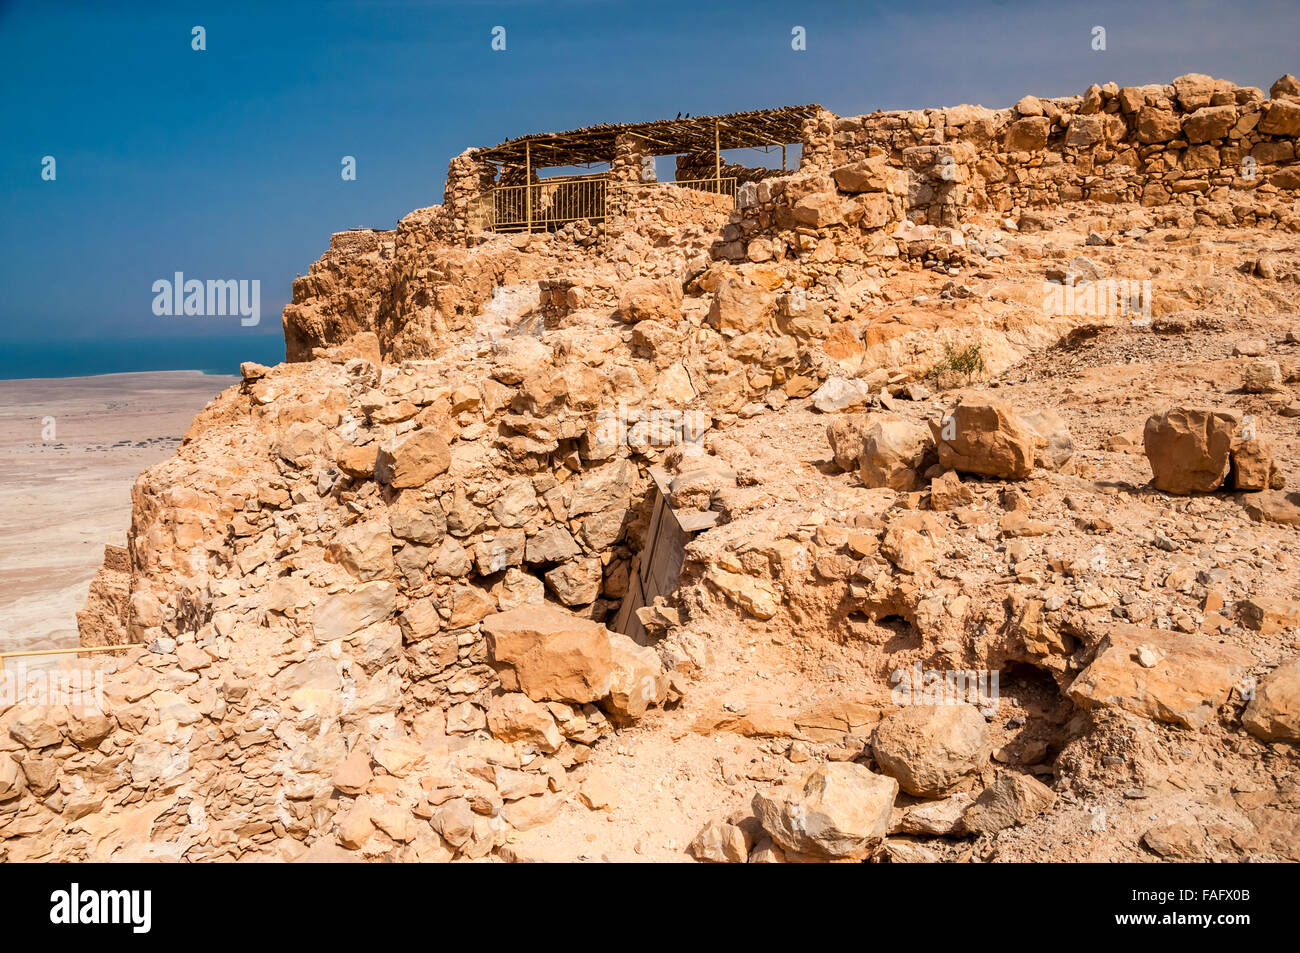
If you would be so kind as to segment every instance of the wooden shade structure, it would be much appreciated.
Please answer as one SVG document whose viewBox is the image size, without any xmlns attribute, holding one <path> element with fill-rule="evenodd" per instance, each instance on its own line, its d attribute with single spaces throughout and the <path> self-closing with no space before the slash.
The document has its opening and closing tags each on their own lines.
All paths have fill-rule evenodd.
<svg viewBox="0 0 1300 953">
<path fill-rule="evenodd" d="M 614 160 L 616 137 L 630 135 L 643 141 L 647 155 L 719 152 L 723 150 L 792 144 L 801 141 L 803 121 L 817 115 L 821 108 L 817 104 L 764 109 L 713 116 L 703 116 L 638 123 L 602 124 L 565 132 L 532 134 L 507 140 L 493 147 L 475 150 L 478 158 L 508 166 L 535 168 L 584 165 Z"/>
</svg>

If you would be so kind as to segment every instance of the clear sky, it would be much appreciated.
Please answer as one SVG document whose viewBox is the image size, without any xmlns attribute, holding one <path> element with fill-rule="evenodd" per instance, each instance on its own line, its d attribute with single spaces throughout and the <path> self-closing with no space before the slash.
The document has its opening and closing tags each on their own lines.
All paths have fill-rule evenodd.
<svg viewBox="0 0 1300 953">
<path fill-rule="evenodd" d="M 687 3 L 520 0 L 512 3 L 386 2 L 236 3 L 0 2 L 0 348 L 67 340 L 186 336 L 199 348 L 214 335 L 276 334 L 293 279 L 321 254 L 332 232 L 358 226 L 390 227 L 409 210 L 440 202 L 446 162 L 469 145 L 490 145 L 513 135 L 586 125 L 816 102 L 841 114 L 964 103 L 1005 107 L 1024 94 L 1079 94 L 1090 82 L 1151 83 L 1196 70 L 1265 88 L 1283 72 L 1300 72 L 1300 2 L 1143 2 L 766 2 L 751 0 Z M 257 328 L 241 327 L 239 317 L 156 317 L 151 284 L 179 271 L 188 277 L 260 279 L 262 322 Z M 356 181 L 340 177 L 344 155 L 356 157 Z M 493 27 L 505 26 L 506 51 L 491 50 Z M 1106 28 L 1106 51 L 1092 50 L 1093 26 Z M 807 50 L 790 48 L 794 26 L 805 27 Z M 41 180 L 45 155 L 55 157 L 56 180 Z M 206 51 L 191 49 L 195 25 L 206 30 Z"/>
</svg>

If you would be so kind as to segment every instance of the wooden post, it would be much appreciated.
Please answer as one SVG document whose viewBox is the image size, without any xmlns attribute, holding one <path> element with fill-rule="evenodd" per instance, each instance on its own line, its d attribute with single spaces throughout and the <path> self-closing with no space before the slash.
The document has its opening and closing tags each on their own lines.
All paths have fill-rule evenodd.
<svg viewBox="0 0 1300 953">
<path fill-rule="evenodd" d="M 721 188 L 720 182 L 721 176 L 720 144 L 718 122 L 715 118 L 714 128 L 715 136 L 715 187 L 720 194 Z"/>
<path fill-rule="evenodd" d="M 525 141 L 526 161 L 525 186 L 527 232 L 531 234 L 532 230 L 531 173 L 531 165 L 530 142 Z"/>
<path fill-rule="evenodd" d="M 784 143 L 781 148 L 782 148 L 782 170 L 785 171 L 786 169 L 786 146 Z"/>
</svg>

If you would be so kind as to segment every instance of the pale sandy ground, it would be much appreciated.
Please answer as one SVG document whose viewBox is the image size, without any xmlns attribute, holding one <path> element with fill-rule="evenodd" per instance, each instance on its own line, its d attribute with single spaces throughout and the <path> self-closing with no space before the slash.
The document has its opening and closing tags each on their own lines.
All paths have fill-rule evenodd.
<svg viewBox="0 0 1300 953">
<path fill-rule="evenodd" d="M 238 378 L 206 375 L 196 371 L 169 371 L 72 378 L 0 381 L 0 651 L 65 647 L 77 644 L 75 612 L 81 608 L 107 542 L 125 546 L 131 511 L 130 489 L 140 470 L 171 456 L 196 413 Z M 54 418 L 54 440 L 43 440 L 46 418 Z"/>
</svg>

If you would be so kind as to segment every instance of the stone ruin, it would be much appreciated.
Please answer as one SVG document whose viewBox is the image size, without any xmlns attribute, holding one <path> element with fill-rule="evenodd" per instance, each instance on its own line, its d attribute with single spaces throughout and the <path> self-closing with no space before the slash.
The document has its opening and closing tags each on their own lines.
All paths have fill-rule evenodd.
<svg viewBox="0 0 1300 953">
<path fill-rule="evenodd" d="M 1211 328 L 1184 313 L 1242 299 L 1280 316 L 1299 269 L 1272 251 L 1300 231 L 1300 84 L 1286 76 L 1264 92 L 1193 73 L 1164 86 L 1090 86 L 1081 96 L 841 117 L 814 106 L 522 138 L 452 159 L 442 205 L 410 212 L 394 229 L 341 232 L 295 286 L 283 316 L 287 363 L 243 368 L 243 380 L 199 415 L 175 457 L 143 473 L 135 487 L 129 548 L 110 552 L 80 619 L 83 644 L 131 646 L 100 665 L 106 682 L 104 710 L 0 702 L 0 857 L 11 859 L 527 859 L 532 838 L 568 810 L 615 811 L 617 751 L 644 743 L 647 765 L 681 750 L 683 777 L 709 774 L 721 736 L 737 737 L 750 806 L 719 791 L 690 852 L 710 860 L 969 859 L 971 848 L 1020 850 L 1046 814 L 1110 796 L 1097 777 L 1114 747 L 1160 744 L 1172 728 L 1223 732 L 1226 748 L 1280 776 L 1289 756 L 1272 742 L 1300 737 L 1291 692 L 1296 665 L 1269 636 L 1296 624 L 1294 607 L 1252 594 L 1234 577 L 1177 563 L 1180 547 L 1242 539 L 1258 570 L 1300 522 L 1270 443 L 1234 411 L 1166 410 L 1085 450 L 1059 413 L 941 386 L 957 348 L 976 350 L 965 381 L 995 384 L 1049 348 L 1062 362 L 1085 342 L 1132 330 L 1128 316 L 1044 313 L 1041 286 L 1094 281 L 1127 252 L 1180 279 L 1149 299 L 1161 335 Z M 1152 828 L 1141 842 L 1161 856 L 1293 855 L 1296 810 L 1274 778 L 1274 800 L 1251 801 L 1214 833 Z M 602 201 L 559 221 L 502 233 L 482 211 L 496 189 L 543 189 L 535 163 L 608 162 Z M 891 703 L 887 678 L 911 667 L 979 672 L 998 667 L 1025 701 L 1009 729 L 966 707 Z M 1156 479 L 1131 524 L 1164 526 L 1143 558 L 1097 559 L 1097 540 L 1126 534 L 1087 468 L 1128 466 L 1140 446 Z M 1196 285 L 1192 230 L 1234 228 L 1262 249 L 1217 284 Z M 796 170 L 723 167 L 720 151 L 758 140 L 800 147 Z M 1247 370 L 1243 400 L 1275 400 L 1300 369 L 1264 359 Z M 1187 501 L 1185 541 L 1162 514 L 1188 494 L 1252 494 L 1241 513 L 1219 514 L 1212 496 Z M 677 184 L 646 181 L 644 157 L 678 153 Z M 1066 244 L 1072 221 L 1112 221 Z M 1237 688 L 1252 672 L 1266 679 L 1248 704 Z M 796 821 L 812 810 L 827 820 L 816 832 Z M 1242 358 L 1269 351 L 1243 340 Z"/>
</svg>

